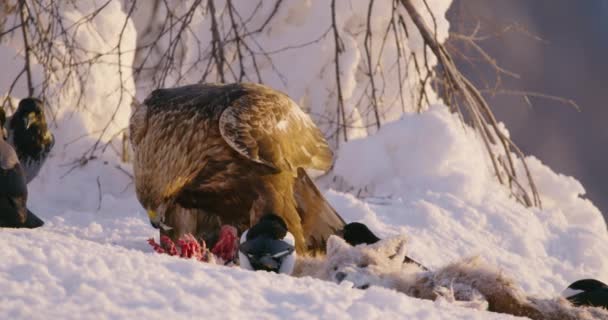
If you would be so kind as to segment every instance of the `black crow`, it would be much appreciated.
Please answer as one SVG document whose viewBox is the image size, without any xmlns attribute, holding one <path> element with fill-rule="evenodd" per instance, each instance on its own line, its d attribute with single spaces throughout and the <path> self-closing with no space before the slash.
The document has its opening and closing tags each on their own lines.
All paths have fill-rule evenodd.
<svg viewBox="0 0 608 320">
<path fill-rule="evenodd" d="M 21 100 L 15 113 L 11 116 L 6 125 L 6 129 L 8 136 L 7 140 L 13 147 L 24 170 L 27 184 L 34 179 L 48 156 L 55 142 L 54 136 L 48 128 L 44 112 L 44 106 L 41 100 L 34 98 L 26 98 Z"/>
<path fill-rule="evenodd" d="M 42 226 L 44 222 L 26 208 L 27 198 L 27 189 L 24 171 L 13 148 L 4 140 L 0 138 L 0 227 L 21 228 L 36 228 Z"/>
</svg>

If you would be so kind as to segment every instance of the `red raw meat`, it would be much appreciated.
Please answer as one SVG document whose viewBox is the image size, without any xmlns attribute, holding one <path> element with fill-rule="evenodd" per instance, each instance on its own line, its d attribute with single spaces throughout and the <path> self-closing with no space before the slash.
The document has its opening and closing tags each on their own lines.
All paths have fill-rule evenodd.
<svg viewBox="0 0 608 320">
<path fill-rule="evenodd" d="M 162 235 L 160 239 L 161 244 L 159 244 L 152 238 L 148 239 L 148 242 L 152 247 L 154 251 L 160 254 L 167 254 L 171 256 L 177 256 L 188 259 L 193 258 L 200 261 L 207 262 L 219 262 L 223 264 L 234 260 L 238 247 L 238 242 L 237 229 L 229 225 L 224 225 L 221 229 L 218 241 L 214 247 L 209 251 L 204 240 L 198 241 L 192 234 L 187 234 L 181 237 L 177 242 L 177 246 L 168 236 Z"/>
</svg>

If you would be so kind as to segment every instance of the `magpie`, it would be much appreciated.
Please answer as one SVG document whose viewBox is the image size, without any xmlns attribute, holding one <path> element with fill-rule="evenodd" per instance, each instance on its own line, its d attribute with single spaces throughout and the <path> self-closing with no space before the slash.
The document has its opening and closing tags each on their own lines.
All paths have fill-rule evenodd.
<svg viewBox="0 0 608 320">
<path fill-rule="evenodd" d="M 576 281 L 571 284 L 562 292 L 562 296 L 569 300 L 573 304 L 576 306 L 590 306 L 608 308 L 608 285 L 598 280 L 592 279 L 585 279 Z"/>
<path fill-rule="evenodd" d="M 278 215 L 270 213 L 265 215 L 253 226 L 241 235 L 238 255 L 240 266 L 246 269 L 256 271 L 261 270 L 286 274 L 291 274 L 294 268 L 296 259 L 295 242 L 294 236 L 288 231 L 287 226 L 283 219 Z"/>
</svg>

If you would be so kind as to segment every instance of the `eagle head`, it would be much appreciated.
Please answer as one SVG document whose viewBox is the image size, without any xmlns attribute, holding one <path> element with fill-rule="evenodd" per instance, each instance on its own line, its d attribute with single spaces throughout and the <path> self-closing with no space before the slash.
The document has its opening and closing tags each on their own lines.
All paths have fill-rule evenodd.
<svg viewBox="0 0 608 320">
<path fill-rule="evenodd" d="M 157 229 L 161 228 L 166 231 L 168 231 L 172 229 L 173 228 L 169 226 L 164 223 L 166 212 L 165 205 L 163 204 L 160 206 L 156 208 L 158 209 L 152 209 L 146 208 L 149 220 L 152 226 Z"/>
<path fill-rule="evenodd" d="M 168 231 L 172 229 L 171 227 L 165 224 L 165 219 L 167 211 L 170 206 L 170 201 L 168 200 L 163 201 L 162 197 L 156 196 L 153 189 L 149 188 L 149 184 L 142 183 L 138 183 L 136 186 L 136 193 L 139 201 L 142 205 L 146 211 L 150 222 L 153 227 L 157 229 L 161 228 L 165 231 Z"/>
</svg>

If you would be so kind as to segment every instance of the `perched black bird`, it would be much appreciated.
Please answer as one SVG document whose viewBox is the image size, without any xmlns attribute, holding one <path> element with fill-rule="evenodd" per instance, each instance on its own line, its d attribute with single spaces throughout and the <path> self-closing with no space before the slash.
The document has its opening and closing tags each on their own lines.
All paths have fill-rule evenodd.
<svg viewBox="0 0 608 320">
<path fill-rule="evenodd" d="M 27 189 L 25 176 L 14 149 L 4 140 L 0 138 L 0 227 L 23 228 L 36 228 L 42 226 L 44 222 L 26 208 L 27 196 Z"/>
<path fill-rule="evenodd" d="M 49 131 L 46 120 L 43 108 L 43 102 L 35 98 L 26 98 L 21 100 L 16 111 L 10 118 L 6 124 L 6 128 L 8 136 L 7 141 L 12 145 L 16 152 L 19 160 L 23 167 L 25 174 L 27 184 L 35 178 L 45 161 L 55 142 L 53 134 Z M 0 120 L 4 126 L 5 117 L 0 116 Z"/>
<path fill-rule="evenodd" d="M 346 242 L 353 246 L 361 244 L 372 244 L 381 240 L 364 224 L 357 222 L 353 222 L 345 225 L 342 231 L 342 236 Z"/>
<path fill-rule="evenodd" d="M 277 215 L 273 214 L 269 214 L 261 217 L 259 221 L 252 227 L 243 233 L 240 240 L 239 251 L 239 263 L 241 267 L 250 270 L 262 270 L 280 273 L 291 274 L 295 265 L 296 256 L 295 245 L 295 240 L 292 234 L 288 231 L 287 226 L 283 219 Z"/>
<path fill-rule="evenodd" d="M 361 244 L 373 244 L 381 240 L 381 239 L 374 234 L 366 225 L 358 222 L 353 222 L 345 225 L 342 230 L 338 232 L 338 235 L 342 236 L 345 241 L 351 245 L 354 246 Z M 413 263 L 419 266 L 424 270 L 429 270 L 418 262 L 406 256 L 403 263 Z"/>
<path fill-rule="evenodd" d="M 562 295 L 572 303 L 577 306 L 590 306 L 608 308 L 608 285 L 600 281 L 593 279 L 582 279 L 584 280 L 579 280 L 569 285 L 568 288 L 563 291 Z"/>
<path fill-rule="evenodd" d="M 0 127 L 2 130 L 2 132 L 0 134 L 0 138 L 4 140 L 6 140 L 8 137 L 7 131 L 4 127 L 6 123 L 6 114 L 4 108 L 1 108 L 0 106 Z"/>
</svg>

